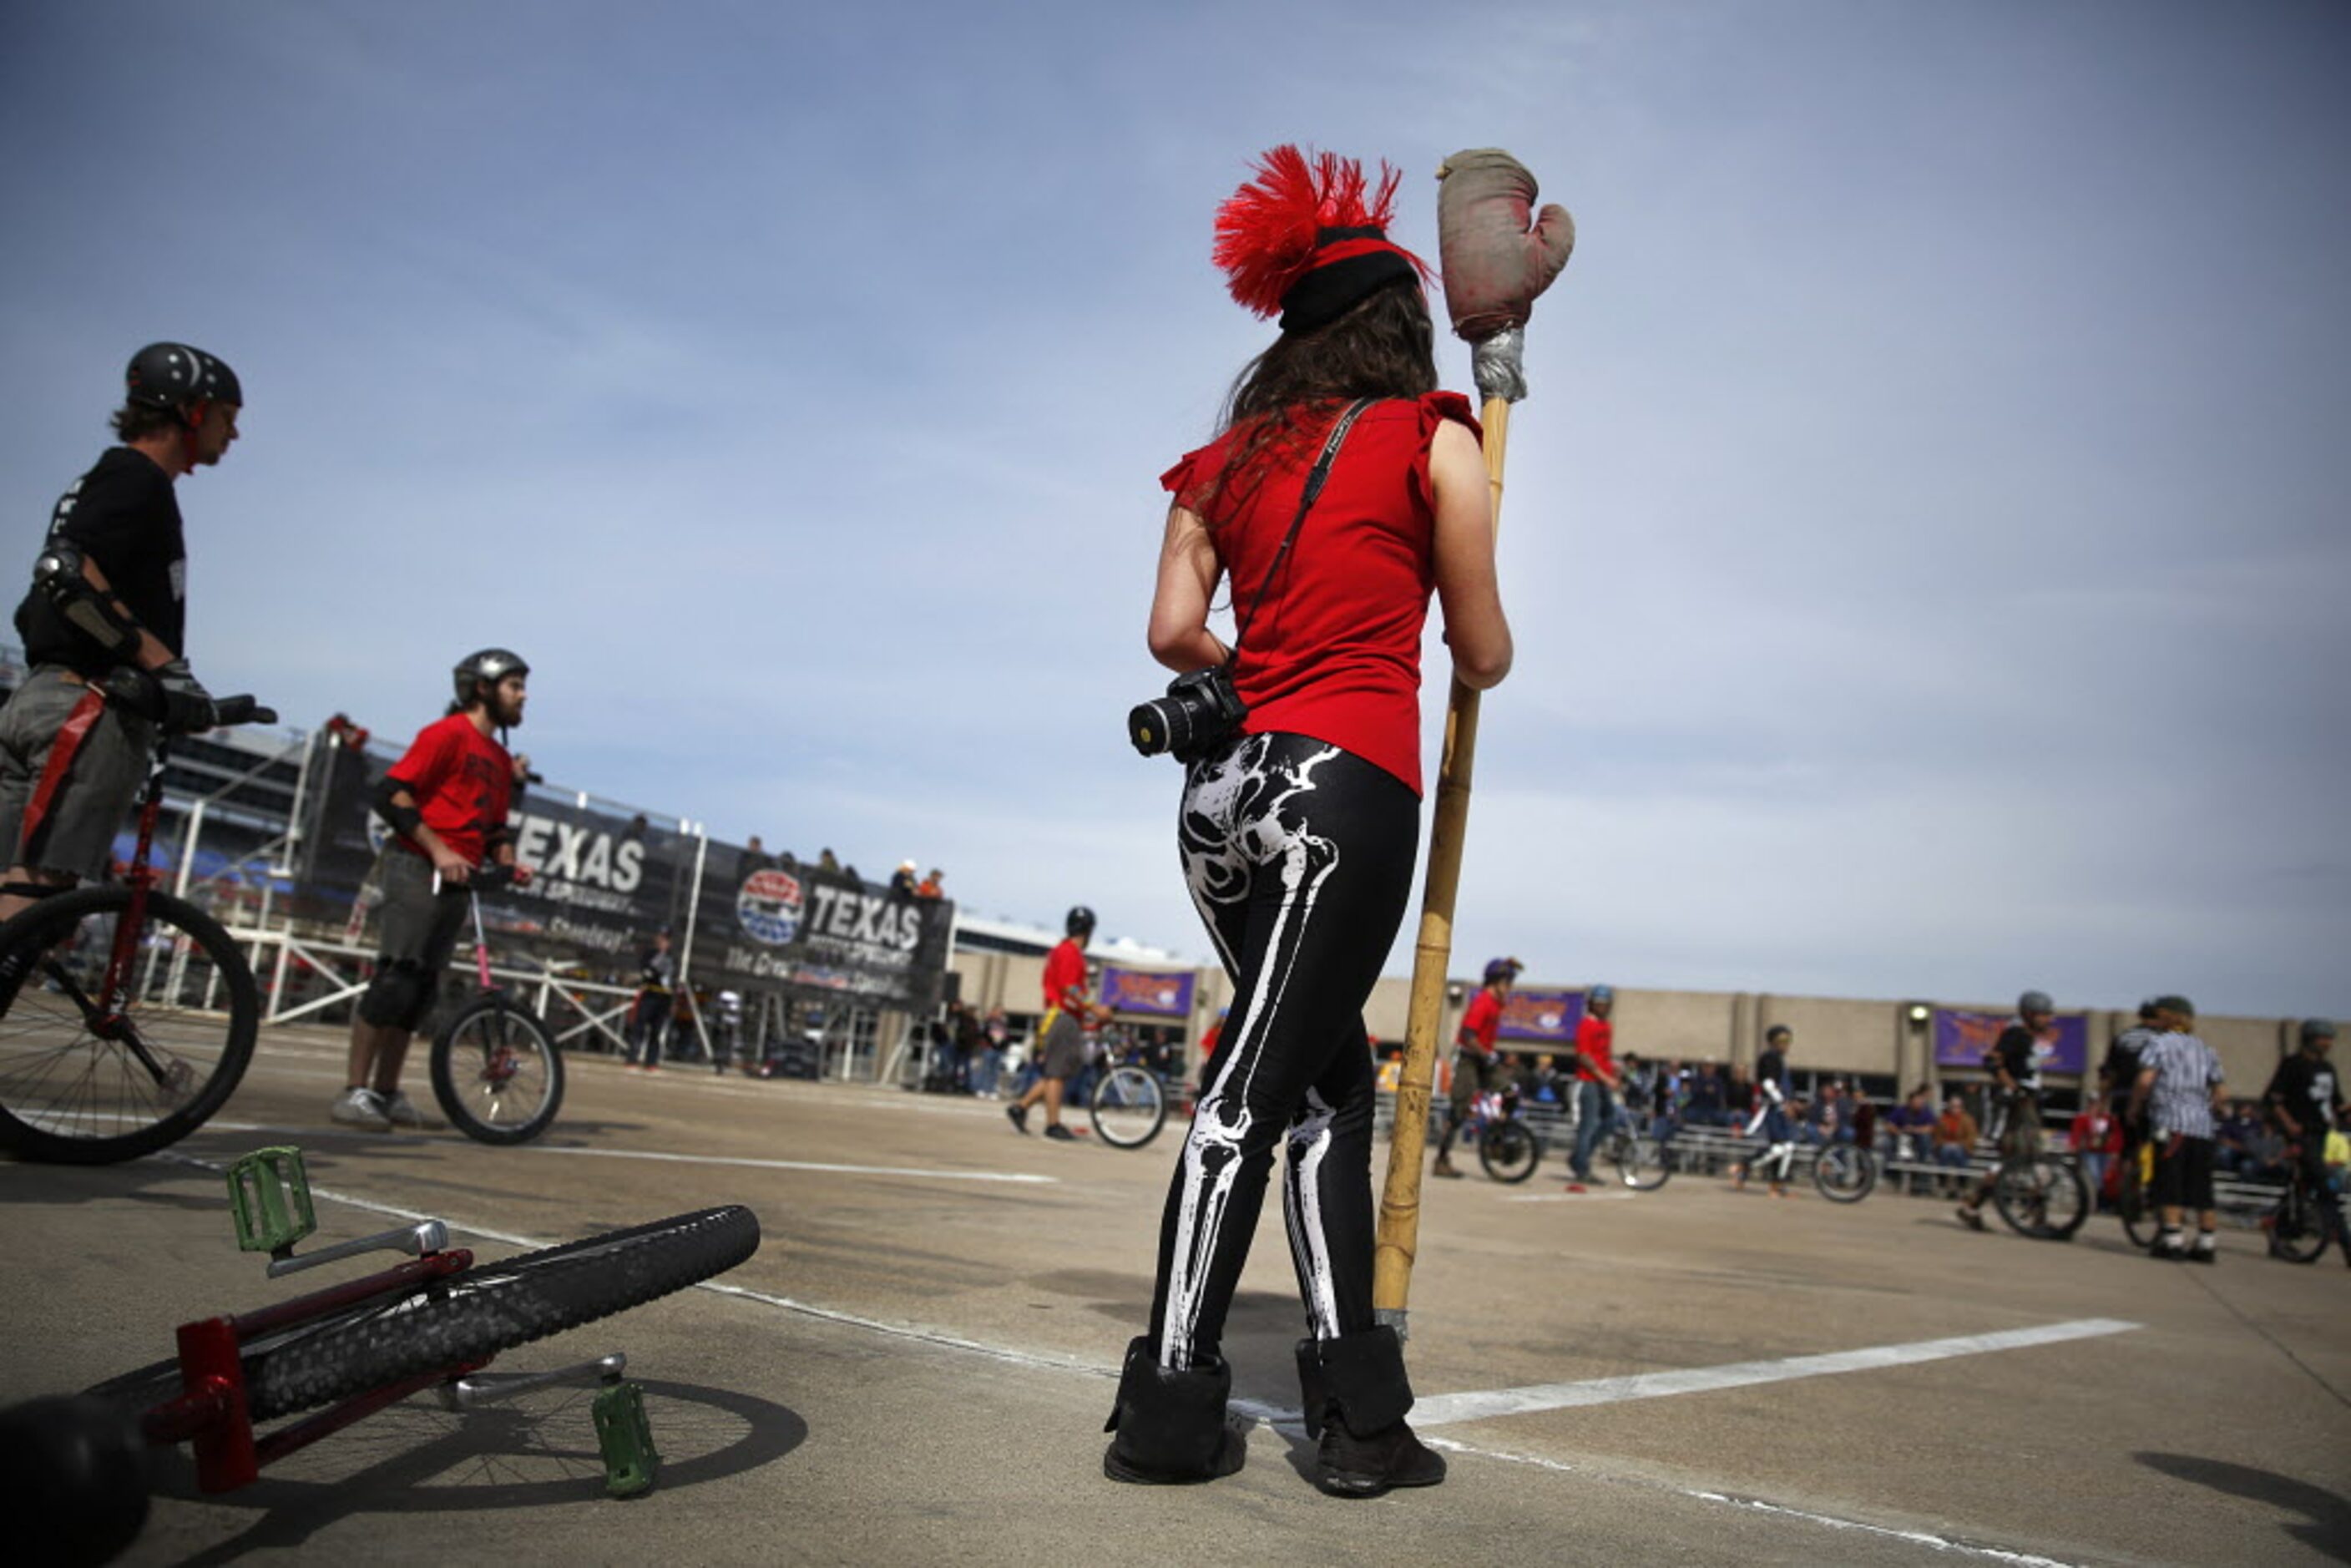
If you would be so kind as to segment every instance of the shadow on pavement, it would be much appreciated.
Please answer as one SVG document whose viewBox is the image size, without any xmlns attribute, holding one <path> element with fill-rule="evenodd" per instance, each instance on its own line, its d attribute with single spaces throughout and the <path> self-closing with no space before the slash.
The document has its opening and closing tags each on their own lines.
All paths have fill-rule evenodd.
<svg viewBox="0 0 2351 1568">
<path fill-rule="evenodd" d="M 592 1390 L 573 1390 L 456 1416 L 419 1396 L 325 1439 L 287 1465 L 315 1472 L 301 1478 L 272 1471 L 249 1487 L 214 1498 L 198 1491 L 187 1451 L 176 1449 L 154 1488 L 157 1498 L 256 1509 L 261 1516 L 235 1536 L 184 1559 L 192 1566 L 229 1563 L 256 1551 L 298 1547 L 319 1531 L 352 1515 L 509 1510 L 571 1505 L 614 1506 L 607 1497 L 589 1407 Z M 808 1424 L 790 1408 L 747 1394 L 684 1384 L 640 1379 L 662 1462 L 653 1497 L 754 1470 L 792 1453 L 808 1437 Z"/>
<path fill-rule="evenodd" d="M 2318 1486 L 2271 1471 L 2194 1456 L 2141 1451 L 2134 1456 L 2137 1462 L 2167 1475 L 2273 1507 L 2304 1514 L 2308 1523 L 2285 1525 L 2287 1534 L 2339 1563 L 2351 1563 L 2351 1502 Z"/>
</svg>

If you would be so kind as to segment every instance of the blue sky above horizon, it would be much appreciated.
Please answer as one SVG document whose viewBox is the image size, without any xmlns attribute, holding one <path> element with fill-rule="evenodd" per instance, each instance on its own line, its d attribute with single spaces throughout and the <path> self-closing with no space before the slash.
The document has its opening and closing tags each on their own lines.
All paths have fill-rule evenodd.
<svg viewBox="0 0 2351 1568">
<path fill-rule="evenodd" d="M 874 869 L 913 855 L 978 912 L 1046 922 L 1082 900 L 1116 933 L 1205 956 L 1168 844 L 1176 773 L 1124 750 L 1122 713 L 1164 681 L 1142 646 L 1165 465 L 1208 434 L 1219 395 L 1268 329 L 1230 304 L 1207 260 L 1210 214 L 1264 146 L 1298 139 L 1404 169 L 1399 237 L 1433 256 L 1433 168 L 1460 146 L 1509 146 L 1578 217 L 1578 253 L 1531 329 L 1531 398 L 1514 413 L 1501 557 L 1520 662 L 1486 706 L 1454 967 L 1510 950 L 1547 980 L 1990 1001 L 2032 984 L 2087 1006 L 2182 988 L 2212 1011 L 2351 1013 L 2351 821 L 2346 821 L 2351 332 L 2341 256 L 2351 253 L 2351 14 L 2325 5 L 1494 4 L 1463 25 L 1394 4 L 1001 8 L 272 3 L 218 8 L 47 1 L 18 8 L 0 71 L 0 208 L 11 215 L 0 295 L 0 511 L 30 555 L 55 495 L 96 455 L 130 351 L 169 336 L 226 357 L 251 398 L 231 460 L 182 485 L 191 537 L 191 654 L 214 689 L 258 689 L 303 725 L 341 709 L 386 735 L 430 718 L 454 657 L 487 642 L 520 647 L 537 666 L 528 747 L 555 779 Z M 1431 758 L 1444 665 L 1431 643 Z"/>
</svg>

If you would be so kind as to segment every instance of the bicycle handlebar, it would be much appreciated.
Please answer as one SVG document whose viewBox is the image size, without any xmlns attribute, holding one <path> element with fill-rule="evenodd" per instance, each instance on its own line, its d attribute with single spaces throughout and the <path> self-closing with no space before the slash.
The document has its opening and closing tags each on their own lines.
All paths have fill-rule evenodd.
<svg viewBox="0 0 2351 1568">
<path fill-rule="evenodd" d="M 248 694 L 214 699 L 214 716 L 217 726 L 225 727 L 251 724 L 274 725 L 279 720 L 276 710 L 261 706 L 257 698 Z"/>
</svg>

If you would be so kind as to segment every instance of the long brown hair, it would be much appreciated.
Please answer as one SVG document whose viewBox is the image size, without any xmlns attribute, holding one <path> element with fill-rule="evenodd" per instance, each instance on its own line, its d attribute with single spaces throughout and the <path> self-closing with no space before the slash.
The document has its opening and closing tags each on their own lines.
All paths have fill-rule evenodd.
<svg viewBox="0 0 2351 1568">
<path fill-rule="evenodd" d="M 1236 510 L 1250 491 L 1320 434 L 1344 404 L 1362 398 L 1416 398 L 1437 389 L 1433 328 L 1425 296 L 1417 282 L 1406 278 L 1379 288 L 1328 326 L 1306 334 L 1284 334 L 1243 368 L 1227 396 L 1218 433 L 1241 432 L 1197 510 L 1212 528 Z"/>
</svg>

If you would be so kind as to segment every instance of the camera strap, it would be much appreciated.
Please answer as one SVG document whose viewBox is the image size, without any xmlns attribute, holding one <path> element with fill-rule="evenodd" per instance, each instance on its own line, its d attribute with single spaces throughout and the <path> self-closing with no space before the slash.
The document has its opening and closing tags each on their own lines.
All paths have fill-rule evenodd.
<svg viewBox="0 0 2351 1568">
<path fill-rule="evenodd" d="M 1326 479 L 1334 460 L 1345 438 L 1358 416 L 1378 400 L 1369 398 L 1357 400 L 1336 420 L 1317 461 L 1303 485 L 1298 511 L 1253 595 L 1247 618 L 1239 619 L 1227 664 L 1237 663 L 1239 647 L 1279 569 L 1298 535 Z"/>
</svg>

